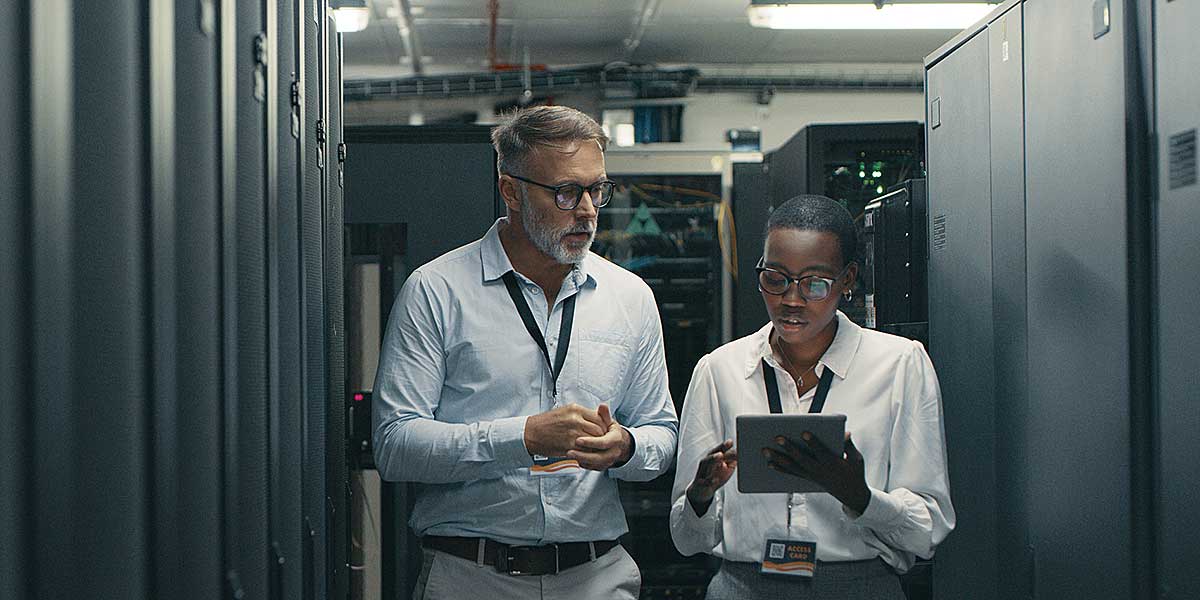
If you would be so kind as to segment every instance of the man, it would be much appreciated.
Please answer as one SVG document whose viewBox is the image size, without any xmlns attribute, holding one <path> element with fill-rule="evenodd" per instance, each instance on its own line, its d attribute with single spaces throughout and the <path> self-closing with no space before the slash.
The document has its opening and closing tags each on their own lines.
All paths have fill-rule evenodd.
<svg viewBox="0 0 1200 600">
<path fill-rule="evenodd" d="M 424 561 L 414 596 L 420 599 L 461 598 L 484 591 L 496 598 L 637 598 L 641 572 L 616 540 L 627 528 L 615 480 L 648 481 L 667 470 L 673 458 L 678 422 L 669 394 L 658 311 L 650 290 L 638 277 L 589 252 L 596 231 L 597 211 L 612 198 L 615 185 L 607 179 L 603 154 L 607 138 L 592 118 L 567 107 L 538 107 L 516 112 L 492 132 L 498 158 L 499 186 L 509 216 L 498 220 L 482 239 L 450 252 L 413 271 L 398 296 L 386 334 L 376 384 L 375 457 L 381 475 L 385 480 L 417 482 L 417 499 L 409 523 L 422 538 Z"/>
</svg>

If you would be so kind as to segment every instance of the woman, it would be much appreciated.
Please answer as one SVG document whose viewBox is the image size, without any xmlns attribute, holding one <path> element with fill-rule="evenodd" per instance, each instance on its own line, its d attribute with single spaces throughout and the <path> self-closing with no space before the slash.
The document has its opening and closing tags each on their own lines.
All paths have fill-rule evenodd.
<svg viewBox="0 0 1200 600">
<path fill-rule="evenodd" d="M 933 366 L 918 342 L 859 327 L 837 309 L 840 296 L 850 298 L 858 268 L 854 260 L 858 242 L 853 220 L 844 207 L 823 196 L 802 196 L 785 202 L 770 215 L 757 281 L 771 321 L 759 331 L 718 348 L 698 361 L 684 402 L 670 524 L 674 543 L 683 554 L 711 553 L 723 559 L 721 568 L 708 587 L 708 598 L 904 598 L 896 574 L 909 570 L 917 556 L 928 558 L 955 525 L 949 496 L 940 394 Z M 837 456 L 805 431 L 798 440 L 779 437 L 770 448 L 736 448 L 736 416 L 769 412 L 766 376 L 774 379 L 783 413 L 805 413 L 824 400 L 822 412 L 847 415 L 844 455 Z M 736 487 L 738 453 L 763 453 L 773 469 L 813 481 L 828 493 L 794 494 L 741 494 Z M 815 543 L 816 566 L 811 578 L 762 573 L 768 539 L 779 532 Z"/>
</svg>

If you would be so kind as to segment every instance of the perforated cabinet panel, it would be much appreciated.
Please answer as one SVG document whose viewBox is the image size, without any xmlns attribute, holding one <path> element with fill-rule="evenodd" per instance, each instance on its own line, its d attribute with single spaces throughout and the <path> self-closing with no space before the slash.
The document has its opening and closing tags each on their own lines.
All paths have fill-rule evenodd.
<svg viewBox="0 0 1200 600">
<path fill-rule="evenodd" d="M 265 225 L 265 104 L 255 97 L 256 77 L 255 42 L 263 30 L 262 0 L 238 0 L 236 36 L 236 193 L 235 218 L 236 254 L 225 259 L 235 261 L 236 307 L 228 307 L 236 312 L 237 324 L 236 332 L 237 446 L 237 543 L 233 566 L 237 572 L 243 592 L 248 598 L 266 598 L 268 590 L 268 499 L 267 460 L 268 364 Z"/>
<path fill-rule="evenodd" d="M 326 596 L 325 503 L 326 459 L 326 411 L 327 397 L 325 311 L 323 200 L 323 151 L 318 138 L 318 126 L 324 129 L 322 92 L 324 85 L 321 61 L 324 50 L 321 37 L 323 1 L 301 0 L 302 17 L 300 24 L 304 68 L 301 73 L 302 106 L 300 222 L 302 286 L 302 343 L 305 367 L 303 401 L 304 441 L 303 504 L 304 533 L 302 550 L 304 573 L 304 600 L 323 600 Z"/>
<path fill-rule="evenodd" d="M 129 0 L 98 3 L 78 2 L 72 7 L 73 83 L 71 110 L 74 114 L 73 169 L 57 174 L 72 179 L 69 258 L 74 269 L 66 293 L 71 299 L 71 309 L 52 316 L 69 324 L 71 374 L 53 384 L 63 392 L 54 403 L 70 405 L 67 427 L 54 432 L 56 442 L 71 436 L 71 460 L 60 473 L 43 472 L 38 476 L 70 479 L 70 556 L 106 558 L 66 561 L 74 567 L 62 574 L 78 597 L 123 598 L 142 596 L 150 589 L 150 556 L 145 541 L 149 538 L 150 510 L 147 491 L 150 466 L 148 324 L 147 243 L 148 120 L 142 105 L 129 99 L 145 97 L 144 3 Z M 114 568 L 118 555 L 124 567 Z"/>
<path fill-rule="evenodd" d="M 175 592 L 186 598 L 207 599 L 221 595 L 222 552 L 221 506 L 222 498 L 221 456 L 222 448 L 220 244 L 221 220 L 218 171 L 219 117 L 216 95 L 218 70 L 216 33 L 204 31 L 194 1 L 177 0 L 175 24 L 175 164 L 176 241 L 177 357 L 177 403 L 177 452 L 178 512 L 186 517 L 177 521 L 179 546 L 188 550 L 188 560 L 180 562 Z"/>
<path fill-rule="evenodd" d="M 277 387 L 272 398 L 272 541 L 273 563 L 272 590 L 274 598 L 297 599 L 302 596 L 302 542 L 303 536 L 302 493 L 304 434 L 302 417 L 303 399 L 302 389 L 303 359 L 301 340 L 302 304 L 301 300 L 300 189 L 299 135 L 292 135 L 292 85 L 298 76 L 296 33 L 299 4 L 289 0 L 271 0 L 275 2 L 277 27 L 274 69 L 277 74 L 274 102 L 278 112 L 274 137 L 277 141 L 277 193 L 274 217 L 270 226 L 275 246 L 274 274 L 275 290 L 272 296 L 275 328 L 273 360 L 277 375 Z"/>
<path fill-rule="evenodd" d="M 326 311 L 328 360 L 328 445 L 326 449 L 328 460 L 328 502 L 329 542 L 328 588 L 331 597 L 344 598 L 349 591 L 348 552 L 350 515 L 348 509 L 349 478 L 346 452 L 344 299 L 343 284 L 344 259 L 343 200 L 343 164 L 340 158 L 342 135 L 341 68 L 340 40 L 331 20 L 326 23 L 327 89 L 327 103 L 325 113 L 328 125 L 325 183 L 326 191 L 324 216 L 325 238 Z"/>
<path fill-rule="evenodd" d="M 27 478 L 31 459 L 27 436 L 30 428 L 28 403 L 8 399 L 28 398 L 28 353 L 15 350 L 29 347 L 29 188 L 28 105 L 29 83 L 23 50 L 28 47 L 28 11 L 25 1 L 0 3 L 0 79 L 9 85 L 0 86 L 0 130 L 11 133 L 0 139 L 0 197 L 0 281 L 9 283 L 0 287 L 0 399 L 0 447 L 0 454 L 8 458 L 0 462 L 0 599 L 29 596 L 26 586 L 28 581 L 27 554 L 21 551 L 29 531 Z"/>
</svg>

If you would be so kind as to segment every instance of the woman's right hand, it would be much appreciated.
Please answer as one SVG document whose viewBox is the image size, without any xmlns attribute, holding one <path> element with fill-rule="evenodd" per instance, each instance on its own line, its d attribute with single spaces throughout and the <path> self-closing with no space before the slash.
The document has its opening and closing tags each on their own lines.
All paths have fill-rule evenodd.
<svg viewBox="0 0 1200 600">
<path fill-rule="evenodd" d="M 703 516 L 707 511 L 717 490 L 721 488 L 731 477 L 737 465 L 737 451 L 733 447 L 733 440 L 726 440 L 708 453 L 698 464 L 696 475 L 686 491 L 688 501 L 697 516 Z"/>
</svg>

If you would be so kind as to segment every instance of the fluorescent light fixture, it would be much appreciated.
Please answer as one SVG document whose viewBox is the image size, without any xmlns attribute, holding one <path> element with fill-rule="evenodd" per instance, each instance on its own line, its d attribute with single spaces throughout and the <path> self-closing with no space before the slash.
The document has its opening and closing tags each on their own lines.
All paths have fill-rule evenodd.
<svg viewBox="0 0 1200 600">
<path fill-rule="evenodd" d="M 368 25 L 370 13 L 366 0 L 334 0 L 332 7 L 336 28 L 339 33 L 355 32 L 364 30 Z"/>
<path fill-rule="evenodd" d="M 957 30 L 966 28 L 986 16 L 996 5 L 981 2 L 945 3 L 919 3 L 885 4 L 879 9 L 873 3 L 853 4 L 812 4 L 754 2 L 746 9 L 751 26 L 775 29 L 851 30 L 876 30 L 887 29 L 910 30 L 924 29 L 943 30 Z"/>
</svg>

